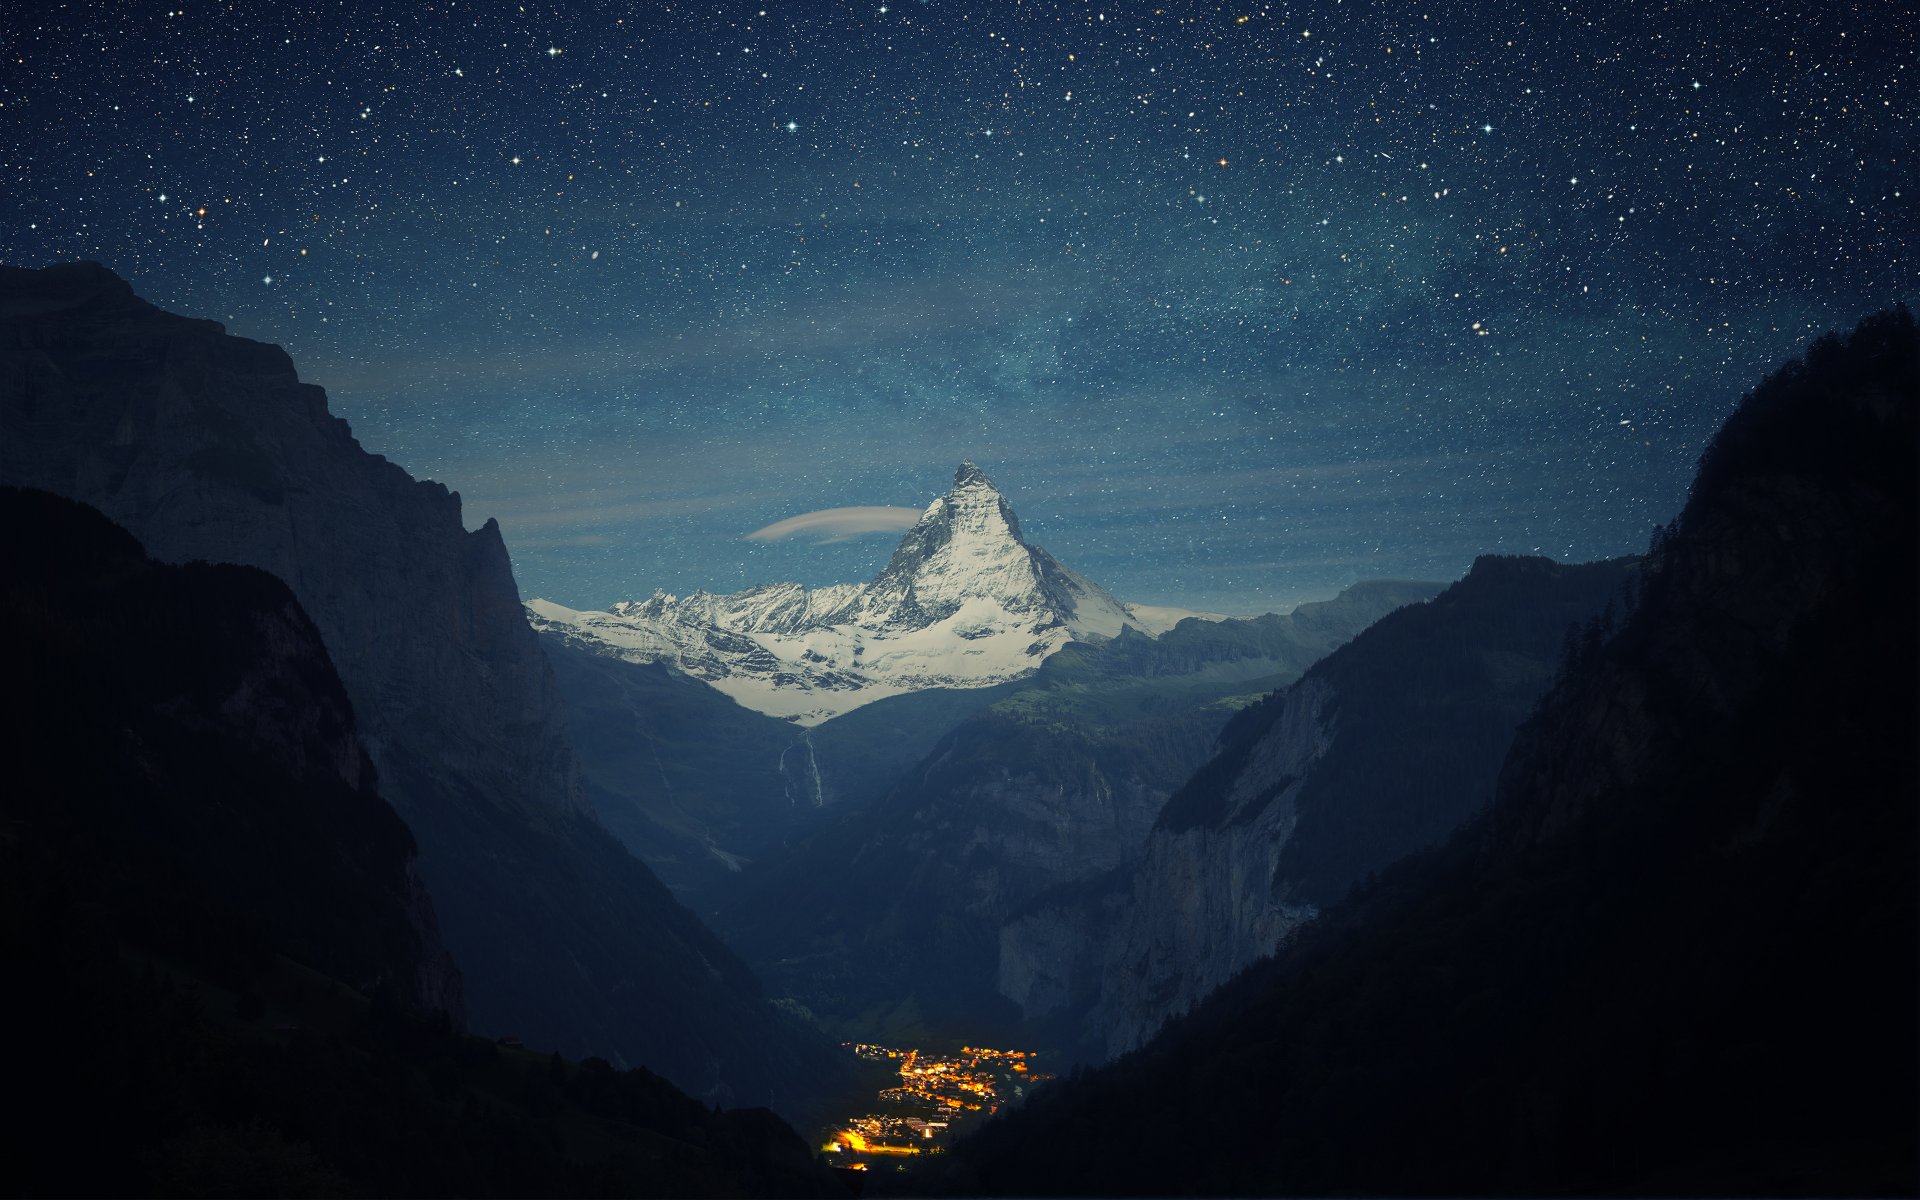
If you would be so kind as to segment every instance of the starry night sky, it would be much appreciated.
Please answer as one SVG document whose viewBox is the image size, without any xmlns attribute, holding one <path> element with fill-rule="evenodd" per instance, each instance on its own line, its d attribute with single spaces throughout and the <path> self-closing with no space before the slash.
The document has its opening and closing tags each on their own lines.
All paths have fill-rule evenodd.
<svg viewBox="0 0 1920 1200">
<path fill-rule="evenodd" d="M 1248 613 L 1287 605 L 1368 576 L 1454 578 L 1481 552 L 1539 552 L 1576 560 L 1635 551 L 1679 508 L 1699 450 L 1744 389 L 1813 336 L 1919 292 L 1915 16 L 1905 5 L 1336 3 L 1246 7 L 1013 4 L 240 3 L 9 4 L 0 16 L 0 262 L 100 259 L 155 302 L 285 346 L 369 448 L 463 492 L 469 525 L 500 517 L 524 593 L 591 608 L 653 591 L 866 578 L 895 539 L 743 541 L 772 521 L 838 505 L 924 505 L 969 456 L 1012 498 L 1030 538 L 1126 599 Z"/>
</svg>

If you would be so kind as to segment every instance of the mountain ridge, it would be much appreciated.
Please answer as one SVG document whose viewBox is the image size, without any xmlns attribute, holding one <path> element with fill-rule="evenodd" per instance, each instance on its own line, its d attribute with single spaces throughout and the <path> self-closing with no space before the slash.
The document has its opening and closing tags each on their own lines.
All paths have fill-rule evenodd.
<svg viewBox="0 0 1920 1200">
<path fill-rule="evenodd" d="M 1920 329 L 1902 306 L 1818 342 L 1747 395 L 1710 445 L 1682 516 L 1656 536 L 1625 619 L 1588 625 L 1507 752 L 1490 805 L 1442 847 L 1390 868 L 1128 1057 L 1044 1092 L 959 1147 L 929 1186 L 962 1194 L 1913 1195 L 1920 1180 L 1915 872 L 1917 756 L 1916 542 L 1920 528 Z"/>
<path fill-rule="evenodd" d="M 0 480 L 44 489 L 95 506 L 164 562 L 200 559 L 258 566 L 285 581 L 315 625 L 350 698 L 384 795 L 412 831 L 443 938 L 464 974 L 466 1014 L 473 1028 L 567 1053 L 648 1065 L 705 1101 L 763 1100 L 773 1090 L 790 1106 L 835 1069 L 832 1049 L 771 1008 L 748 969 L 601 826 L 582 794 L 555 677 L 524 615 L 497 522 L 466 530 L 458 494 L 363 449 L 317 385 L 302 382 L 285 350 L 227 335 L 219 323 L 163 312 L 98 263 L 0 271 Z"/>
<path fill-rule="evenodd" d="M 1012 505 L 976 463 L 961 463 L 950 490 L 930 503 L 873 580 L 814 588 L 792 583 L 758 584 L 732 594 L 655 592 L 648 600 L 619 602 L 603 612 L 573 610 L 538 597 L 525 605 L 534 628 L 584 650 L 634 662 L 664 661 L 757 711 L 810 728 L 880 698 L 933 688 L 986 687 L 1023 677 L 1069 641 L 1112 638 L 1128 628 L 1157 634 L 1179 618 L 1181 610 L 1156 608 L 1141 617 L 1093 582 L 1024 539 Z"/>
</svg>

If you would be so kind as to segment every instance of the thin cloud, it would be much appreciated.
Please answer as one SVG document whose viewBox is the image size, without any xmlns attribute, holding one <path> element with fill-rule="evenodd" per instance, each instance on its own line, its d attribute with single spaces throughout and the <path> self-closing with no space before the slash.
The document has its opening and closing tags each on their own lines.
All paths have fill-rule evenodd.
<svg viewBox="0 0 1920 1200">
<path fill-rule="evenodd" d="M 917 509 L 888 506 L 858 506 L 820 510 L 786 518 L 745 535 L 746 540 L 770 542 L 801 536 L 811 537 L 823 544 L 833 544 L 871 533 L 898 533 L 913 526 L 922 514 Z"/>
</svg>

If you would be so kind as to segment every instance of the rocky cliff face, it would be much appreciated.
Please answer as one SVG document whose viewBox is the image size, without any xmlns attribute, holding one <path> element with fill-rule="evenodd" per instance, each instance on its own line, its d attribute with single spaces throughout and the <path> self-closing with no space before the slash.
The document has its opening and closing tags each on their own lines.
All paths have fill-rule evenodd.
<svg viewBox="0 0 1920 1200">
<path fill-rule="evenodd" d="M 1164 1022 L 1273 950 L 1285 936 L 1376 870 L 1440 840 L 1486 802 L 1512 732 L 1549 682 L 1570 626 L 1598 615 L 1632 578 L 1631 562 L 1564 567 L 1543 559 L 1482 558 L 1466 578 L 1430 601 L 1394 612 L 1309 669 L 1299 682 L 1239 714 L 1222 734 L 1218 753 L 1165 805 L 1121 887 L 1129 901 L 1081 950 L 1069 974 L 1094 983 L 1092 993 L 1061 994 L 1037 966 L 1059 954 L 1062 930 L 1089 927 L 1084 897 L 1040 898 L 1002 929 L 999 950 L 1000 989 L 1032 1019 L 1058 1009 L 1091 1009 L 1080 1036 L 1089 1054 L 1116 1055 L 1142 1043 Z"/>
<path fill-rule="evenodd" d="M 458 496 L 361 449 L 318 387 L 301 383 L 283 350 L 226 335 L 218 324 L 161 313 L 102 267 L 83 264 L 34 271 L 0 268 L 0 478 L 88 501 L 128 528 L 160 559 L 242 562 L 283 578 L 315 622 L 351 698 L 385 793 L 419 838 L 421 873 L 437 902 L 446 939 L 467 976 L 469 1017 L 479 1030 L 516 1034 L 532 1044 L 644 1063 L 707 1099 L 763 1099 L 777 1079 L 785 1096 L 799 1095 L 817 1064 L 758 996 L 753 977 L 600 826 L 581 799 L 554 678 L 523 613 L 497 525 L 465 530 Z"/>
<path fill-rule="evenodd" d="M 1249 963 L 1267 954 L 1296 926 L 1316 914 L 1312 906 L 1279 898 L 1273 886 L 1279 856 L 1298 822 L 1295 800 L 1304 777 L 1332 744 L 1331 690 L 1317 680 L 1304 680 L 1290 690 L 1290 703 L 1251 749 L 1246 765 L 1226 787 L 1227 820 L 1182 828 L 1155 829 L 1125 875 L 1127 901 L 1081 953 L 1093 956 L 1077 973 L 1096 987 L 1091 1027 L 1103 1031 L 1107 1054 L 1119 1053 L 1143 1042 L 1169 1014 L 1182 1012 Z M 1087 995 L 1018 994 L 1014 990 L 1027 962 L 1051 952 L 1055 925 L 1089 923 L 1070 903 L 1064 913 L 1047 905 L 1002 928 L 1000 943 L 1001 990 L 1032 1018 L 1046 1015 L 1049 999 L 1058 1005 L 1087 1003 Z"/>
<path fill-rule="evenodd" d="M 0 477 L 84 499 L 130 529 L 161 559 L 231 561 L 262 567 L 286 581 L 321 628 L 364 721 L 363 735 L 388 775 L 438 775 L 456 789 L 529 812 L 566 813 L 580 807 L 558 698 L 536 642 L 519 610 L 509 562 L 496 525 L 465 531 L 458 496 L 359 448 L 345 422 L 329 415 L 323 390 L 301 382 L 281 349 L 227 336 L 219 324 L 166 314 L 138 299 L 124 281 L 89 263 L 33 272 L 8 269 L 0 279 L 0 356 Z"/>
<path fill-rule="evenodd" d="M 1532 716 L 1500 778 L 1502 801 L 1492 813 L 1490 839 L 1508 852 L 1553 840 L 1588 818 L 1603 797 L 1632 791 L 1646 774 L 1672 769 L 1677 730 L 1734 726 L 1748 706 L 1774 688 L 1810 624 L 1845 619 L 1829 610 L 1835 598 L 1860 589 L 1864 580 L 1885 576 L 1889 586 L 1911 587 L 1912 544 L 1889 543 L 1886 530 L 1910 529 L 1914 519 L 1913 440 L 1920 381 L 1920 345 L 1912 315 L 1903 307 L 1871 318 L 1849 336 L 1823 338 L 1745 399 L 1708 448 L 1683 514 L 1658 534 L 1641 601 L 1659 617 L 1629 623 L 1611 643 L 1596 635 L 1577 651 L 1578 676 Z"/>
</svg>

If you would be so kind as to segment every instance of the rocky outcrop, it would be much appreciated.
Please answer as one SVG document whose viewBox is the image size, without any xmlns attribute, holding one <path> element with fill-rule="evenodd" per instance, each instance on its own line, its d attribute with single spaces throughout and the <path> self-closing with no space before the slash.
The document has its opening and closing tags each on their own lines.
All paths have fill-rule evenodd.
<svg viewBox="0 0 1920 1200">
<path fill-rule="evenodd" d="M 0 477 L 90 502 L 133 532 L 158 559 L 231 561 L 264 568 L 284 580 L 313 619 L 346 686 L 385 794 L 420 840 L 420 870 L 466 980 L 469 1017 L 478 1030 L 515 1034 L 531 1044 L 647 1065 L 707 1100 L 800 1096 L 828 1052 L 790 1035 L 745 968 L 603 829 L 581 798 L 554 677 L 524 616 L 497 524 L 465 530 L 458 496 L 362 449 L 317 386 L 301 383 L 283 350 L 226 335 L 219 324 L 167 314 L 137 298 L 127 284 L 95 264 L 0 272 Z"/>
<path fill-rule="evenodd" d="M 1912 314 L 1903 307 L 1872 317 L 1847 337 L 1825 337 L 1749 395 L 1708 446 L 1684 512 L 1658 534 L 1640 603 L 1659 617 L 1630 623 L 1612 643 L 1596 633 L 1575 650 L 1577 677 L 1531 717 L 1500 777 L 1501 801 L 1491 814 L 1489 839 L 1507 853 L 1553 840 L 1587 820 L 1606 796 L 1632 791 L 1648 773 L 1671 768 L 1678 730 L 1732 726 L 1757 697 L 1769 695 L 1814 621 L 1829 616 L 1834 599 L 1877 577 L 1907 587 L 1912 567 L 1913 541 L 1889 543 L 1884 531 L 1910 528 L 1914 518 L 1914 427 L 1920 399 L 1920 341 Z"/>
<path fill-rule="evenodd" d="M 1084 1053 L 1103 1058 L 1139 1046 L 1162 1024 L 1273 950 L 1292 931 L 1374 872 L 1440 840 L 1485 804 L 1512 733 L 1550 681 L 1572 625 L 1595 618 L 1631 584 L 1632 561 L 1566 567 L 1544 559 L 1486 557 L 1464 579 L 1432 600 L 1393 612 L 1312 667 L 1300 681 L 1239 714 L 1223 732 L 1216 756 L 1167 802 L 1122 886 L 1130 901 L 1083 953 L 1097 957 L 1072 973 L 1095 983 L 1093 993 L 1060 994 L 1035 967 L 1057 954 L 1064 930 L 1091 926 L 1078 894 L 1039 898 L 1000 931 L 1000 990 L 1032 1019 L 1062 1008 L 1090 1013 L 1077 1035 Z"/>
<path fill-rule="evenodd" d="M 1030 1021 L 1062 1010 L 1100 992 L 1100 974 L 1106 963 L 1114 925 L 1126 918 L 1131 871 L 1116 870 L 1046 893 L 1033 908 L 1019 910 L 1003 924 L 997 979 L 1001 994 L 1021 1006 L 1022 1017 Z M 1010 940 L 1004 930 L 1017 926 L 1022 933 Z"/>
</svg>

